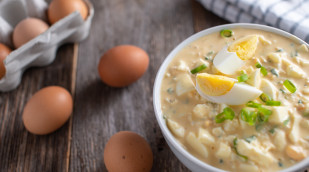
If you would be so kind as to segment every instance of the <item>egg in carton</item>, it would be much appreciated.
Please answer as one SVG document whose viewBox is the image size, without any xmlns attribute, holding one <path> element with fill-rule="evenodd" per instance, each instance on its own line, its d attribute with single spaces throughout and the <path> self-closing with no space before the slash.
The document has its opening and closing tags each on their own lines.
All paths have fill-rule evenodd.
<svg viewBox="0 0 309 172">
<path fill-rule="evenodd" d="M 0 81 L 0 91 L 4 92 L 15 89 L 20 84 L 23 73 L 27 68 L 35 66 L 46 66 L 53 62 L 56 56 L 57 48 L 64 43 L 75 42 L 79 42 L 85 39 L 89 34 L 94 11 L 92 4 L 88 0 L 84 0 L 88 7 L 88 16 L 86 20 L 83 20 L 79 12 L 76 11 L 60 20 L 54 24 L 46 31 L 9 54 L 4 61 L 6 72 L 5 76 Z M 50 1 L 46 0 L 0 0 L 0 42 L 12 47 L 14 47 L 11 39 L 14 28 L 19 22 L 28 17 L 32 17 L 39 18 L 48 23 L 46 13 Z"/>
</svg>

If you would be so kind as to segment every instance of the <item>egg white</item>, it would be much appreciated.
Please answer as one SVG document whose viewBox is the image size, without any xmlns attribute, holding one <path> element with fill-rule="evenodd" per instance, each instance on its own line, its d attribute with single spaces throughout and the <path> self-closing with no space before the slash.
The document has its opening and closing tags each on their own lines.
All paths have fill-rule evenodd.
<svg viewBox="0 0 309 172">
<path fill-rule="evenodd" d="M 262 91 L 256 88 L 246 84 L 239 83 L 235 83 L 230 91 L 229 90 L 226 94 L 219 96 L 209 96 L 202 92 L 199 86 L 199 84 L 196 84 L 196 89 L 199 94 L 204 98 L 212 102 L 217 103 L 221 103 L 229 105 L 240 105 L 245 104 L 249 101 L 253 100 L 260 96 L 262 93 Z"/>
<path fill-rule="evenodd" d="M 213 61 L 213 63 L 217 70 L 218 70 L 222 73 L 229 75 L 233 75 L 237 71 L 245 64 L 244 60 L 241 60 L 236 53 L 237 52 L 230 52 L 228 51 L 228 47 L 226 46 L 218 52 Z"/>
</svg>

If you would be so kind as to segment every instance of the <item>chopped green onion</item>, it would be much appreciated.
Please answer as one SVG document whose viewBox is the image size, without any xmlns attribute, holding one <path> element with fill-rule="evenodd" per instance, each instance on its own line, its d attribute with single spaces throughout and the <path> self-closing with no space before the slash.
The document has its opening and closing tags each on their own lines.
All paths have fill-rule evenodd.
<svg viewBox="0 0 309 172">
<path fill-rule="evenodd" d="M 202 65 L 201 65 L 191 70 L 191 73 L 194 74 L 195 74 L 207 68 L 208 67 L 204 64 Z"/>
<path fill-rule="evenodd" d="M 233 34 L 233 31 L 225 29 L 226 30 L 222 30 L 221 29 L 220 34 L 223 38 L 225 38 L 233 36 L 234 32 Z"/>
<path fill-rule="evenodd" d="M 263 123 L 267 122 L 269 118 L 272 113 L 272 111 L 268 109 L 261 107 L 259 107 L 258 110 L 258 114 L 257 116 L 258 122 Z"/>
<path fill-rule="evenodd" d="M 250 101 L 245 105 L 248 107 L 256 108 L 261 107 L 261 104 L 253 102 L 254 101 Z"/>
<path fill-rule="evenodd" d="M 279 90 L 284 94 L 286 93 L 286 91 L 282 89 Z"/>
<path fill-rule="evenodd" d="M 261 68 L 263 66 L 259 63 L 257 63 L 255 64 L 256 68 Z"/>
<path fill-rule="evenodd" d="M 221 123 L 228 119 L 231 120 L 233 120 L 235 115 L 234 111 L 230 108 L 229 107 L 225 107 L 223 110 L 223 112 L 217 115 L 216 114 L 215 121 L 217 123 Z"/>
<path fill-rule="evenodd" d="M 266 76 L 268 73 L 266 68 L 262 66 L 261 69 L 261 73 L 264 75 L 262 76 Z"/>
<path fill-rule="evenodd" d="M 211 60 L 212 56 L 214 53 L 214 51 L 212 51 L 208 52 L 204 57 L 205 57 L 205 60 Z"/>
<path fill-rule="evenodd" d="M 276 51 L 277 52 L 283 52 L 283 48 L 282 50 L 281 48 Z"/>
<path fill-rule="evenodd" d="M 279 74 L 277 70 L 273 68 L 273 70 L 272 68 L 270 72 L 274 75 L 278 77 L 279 77 Z"/>
<path fill-rule="evenodd" d="M 243 82 L 247 81 L 249 77 L 248 76 L 247 74 L 241 74 L 241 75 L 236 78 L 238 78 L 238 82 Z"/>
<path fill-rule="evenodd" d="M 276 133 L 275 132 L 276 127 L 274 127 L 268 131 L 272 134 Z"/>
<path fill-rule="evenodd" d="M 278 162 L 278 165 L 279 167 L 283 167 L 283 164 L 280 162 Z"/>
<path fill-rule="evenodd" d="M 265 93 L 262 93 L 259 98 L 264 102 L 271 101 L 272 99 L 270 96 Z"/>
<path fill-rule="evenodd" d="M 257 113 L 253 111 L 248 110 L 250 109 L 243 108 L 240 113 L 240 116 L 242 120 L 246 122 L 250 125 L 251 125 L 251 126 L 255 124 L 257 116 Z"/>
<path fill-rule="evenodd" d="M 233 141 L 233 145 L 235 145 L 233 147 L 237 155 L 244 159 L 244 160 L 248 160 L 248 157 L 239 153 L 236 146 L 237 146 L 237 139 L 236 137 Z"/>
<path fill-rule="evenodd" d="M 296 91 L 296 87 L 295 86 L 290 80 L 286 79 L 283 84 L 287 90 L 288 89 L 291 93 L 294 93 Z"/>
<path fill-rule="evenodd" d="M 302 100 L 298 100 L 298 104 L 303 104 L 303 101 Z"/>
<path fill-rule="evenodd" d="M 289 118 L 284 121 L 283 122 L 283 123 L 286 127 L 290 121 L 290 118 L 288 117 Z"/>
<path fill-rule="evenodd" d="M 263 123 L 257 123 L 255 127 L 256 131 L 260 131 L 262 129 L 263 125 Z"/>
<path fill-rule="evenodd" d="M 268 109 L 262 107 L 258 107 L 259 114 L 260 113 L 264 114 L 262 115 L 270 116 L 272 113 L 272 111 Z"/>
<path fill-rule="evenodd" d="M 272 101 L 266 101 L 266 105 L 271 106 L 280 106 L 281 104 L 281 102 L 279 101 L 274 101 L 270 100 Z"/>
<path fill-rule="evenodd" d="M 219 163 L 223 164 L 221 163 L 225 162 L 221 159 L 219 161 Z"/>
<path fill-rule="evenodd" d="M 237 138 L 234 138 L 233 141 L 233 146 L 236 147 L 237 145 L 237 140 L 238 142 Z"/>
<path fill-rule="evenodd" d="M 254 135 L 251 136 L 246 138 L 245 137 L 245 142 L 246 140 L 249 144 L 250 143 L 255 140 L 256 140 L 256 136 Z"/>
</svg>

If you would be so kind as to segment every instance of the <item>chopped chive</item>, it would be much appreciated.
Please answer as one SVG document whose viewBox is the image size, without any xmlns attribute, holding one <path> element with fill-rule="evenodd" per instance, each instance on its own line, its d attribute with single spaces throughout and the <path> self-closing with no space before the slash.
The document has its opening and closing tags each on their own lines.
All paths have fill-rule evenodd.
<svg viewBox="0 0 309 172">
<path fill-rule="evenodd" d="M 274 127 L 268 131 L 272 134 L 276 133 L 275 132 L 276 127 Z"/>
<path fill-rule="evenodd" d="M 295 86 L 290 80 L 286 79 L 283 83 L 283 84 L 287 90 L 288 89 L 291 93 L 294 93 L 296 91 L 296 87 Z"/>
<path fill-rule="evenodd" d="M 283 167 L 283 164 L 280 162 L 278 162 L 278 165 L 279 167 Z"/>
<path fill-rule="evenodd" d="M 290 118 L 288 117 L 289 118 L 284 121 L 283 122 L 283 123 L 286 127 L 290 121 Z"/>
<path fill-rule="evenodd" d="M 239 139 L 235 138 L 233 140 L 233 146 L 237 146 L 237 142 L 238 140 Z"/>
<path fill-rule="evenodd" d="M 262 93 L 259 98 L 264 102 L 271 101 L 272 99 L 270 96 L 265 93 Z"/>
<path fill-rule="evenodd" d="M 248 76 L 248 75 L 244 73 L 242 74 L 241 75 L 236 78 L 238 78 L 238 82 L 243 82 L 247 81 L 249 77 Z"/>
<path fill-rule="evenodd" d="M 211 51 L 207 53 L 207 56 L 210 56 L 214 54 L 214 51 Z"/>
<path fill-rule="evenodd" d="M 272 101 L 266 101 L 266 105 L 271 106 L 280 106 L 281 104 L 281 102 L 280 101 L 276 101 L 270 100 Z"/>
<path fill-rule="evenodd" d="M 268 73 L 266 68 L 262 66 L 261 69 L 261 73 L 264 75 L 262 76 L 266 76 Z"/>
<path fill-rule="evenodd" d="M 220 34 L 223 38 L 227 38 L 233 36 L 234 32 L 233 34 L 233 31 L 226 29 L 225 30 L 221 30 L 220 33 Z"/>
<path fill-rule="evenodd" d="M 302 100 L 298 100 L 298 104 L 303 104 L 303 101 Z"/>
<path fill-rule="evenodd" d="M 221 159 L 219 161 L 219 163 L 223 164 L 221 163 L 225 162 Z"/>
<path fill-rule="evenodd" d="M 254 135 L 251 136 L 246 138 L 245 137 L 245 142 L 246 140 L 249 144 L 250 143 L 255 140 L 256 140 L 256 136 Z"/>
<path fill-rule="evenodd" d="M 239 153 L 236 146 L 237 146 L 237 139 L 236 137 L 233 141 L 233 147 L 237 155 L 244 159 L 244 160 L 248 160 L 248 157 Z"/>
<path fill-rule="evenodd" d="M 257 63 L 255 64 L 256 68 L 261 68 L 263 66 L 259 63 Z"/>
<path fill-rule="evenodd" d="M 260 131 L 262 129 L 263 125 L 263 123 L 257 123 L 255 126 L 256 131 Z"/>
<path fill-rule="evenodd" d="M 214 51 L 212 51 L 208 52 L 204 57 L 205 57 L 205 60 L 211 60 L 211 58 L 214 53 Z"/>
<path fill-rule="evenodd" d="M 292 51 L 290 54 L 290 57 L 293 57 L 291 58 L 296 57 L 298 56 L 298 51 L 294 50 L 296 51 Z"/>
<path fill-rule="evenodd" d="M 167 91 L 169 94 L 173 94 L 174 92 L 173 88 L 168 88 Z"/>
<path fill-rule="evenodd" d="M 273 70 L 272 68 L 270 72 L 274 75 L 278 77 L 279 75 L 278 71 L 277 70 L 273 68 Z"/>
<path fill-rule="evenodd" d="M 276 51 L 277 52 L 283 52 L 283 48 L 282 50 L 281 48 Z"/>
<path fill-rule="evenodd" d="M 230 108 L 229 107 L 225 107 L 223 110 L 223 112 L 217 115 L 216 114 L 215 121 L 217 123 L 221 123 L 228 119 L 231 120 L 233 120 L 235 115 L 234 111 Z"/>
<path fill-rule="evenodd" d="M 195 74 L 207 68 L 208 67 L 204 64 L 201 65 L 191 70 L 191 73 L 194 74 Z"/>
<path fill-rule="evenodd" d="M 282 89 L 279 90 L 284 94 L 286 93 L 286 91 Z"/>
</svg>

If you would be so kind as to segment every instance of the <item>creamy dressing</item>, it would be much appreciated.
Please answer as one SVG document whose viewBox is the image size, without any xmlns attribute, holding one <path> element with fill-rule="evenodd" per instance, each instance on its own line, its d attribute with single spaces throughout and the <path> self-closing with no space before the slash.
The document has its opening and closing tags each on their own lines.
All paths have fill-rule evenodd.
<svg viewBox="0 0 309 172">
<path fill-rule="evenodd" d="M 309 67 L 309 58 L 308 47 L 299 44 L 290 39 L 268 32 L 250 29 L 233 29 L 234 36 L 227 38 L 222 38 L 219 33 L 214 33 L 203 37 L 193 42 L 181 50 L 172 61 L 169 65 L 165 73 L 161 88 L 161 101 L 163 114 L 169 128 L 176 138 L 186 150 L 201 160 L 211 165 L 225 170 L 234 171 L 268 171 L 281 170 L 290 166 L 298 162 L 308 156 L 309 152 L 309 133 L 305 131 L 309 129 L 309 110 L 309 83 L 308 79 Z M 247 60 L 245 65 L 236 74 L 228 77 L 236 78 L 241 75 L 241 71 L 245 72 L 249 76 L 257 70 L 256 65 L 257 61 L 268 70 L 267 76 L 260 75 L 264 83 L 256 87 L 267 91 L 269 85 L 265 84 L 269 80 L 273 87 L 270 91 L 274 100 L 282 102 L 280 107 L 266 107 L 273 111 L 270 119 L 265 124 L 249 126 L 245 121 L 240 119 L 240 111 L 246 105 L 234 106 L 229 106 L 235 112 L 235 116 L 233 120 L 226 120 L 222 123 L 216 123 L 214 119 L 228 105 L 213 103 L 208 101 L 200 96 L 195 89 L 195 75 L 190 73 L 191 69 L 206 63 L 207 69 L 200 71 L 212 74 L 219 74 L 211 62 L 215 56 L 220 50 L 234 41 L 245 36 L 254 34 L 260 36 L 259 43 L 253 59 Z M 290 93 L 283 85 L 283 81 L 288 79 L 296 86 L 297 90 L 295 93 Z M 295 65 L 302 73 L 294 72 Z M 244 159 L 239 155 L 245 155 L 248 159 Z M 234 144 L 235 138 L 237 138 L 237 145 Z M 261 103 L 259 98 L 254 101 Z"/>
</svg>

